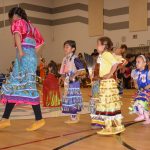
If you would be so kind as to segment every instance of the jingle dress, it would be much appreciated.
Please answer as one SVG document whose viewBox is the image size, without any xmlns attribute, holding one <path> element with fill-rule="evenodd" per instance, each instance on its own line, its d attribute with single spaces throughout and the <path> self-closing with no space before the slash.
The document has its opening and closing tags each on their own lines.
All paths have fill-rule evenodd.
<svg viewBox="0 0 150 150">
<path fill-rule="evenodd" d="M 138 111 L 139 113 L 138 107 L 139 105 L 143 106 L 141 107 L 143 110 L 144 113 L 146 111 L 147 112 L 149 111 L 149 107 L 150 93 L 150 89 L 144 89 L 146 86 L 150 84 L 150 71 L 147 69 L 140 71 L 137 69 L 135 70 L 133 70 L 131 74 L 131 77 L 137 82 L 138 86 L 138 90 L 135 96 L 134 97 L 133 103 L 132 107 L 128 108 L 130 109 L 130 113 L 134 113 L 139 114 Z"/>
<path fill-rule="evenodd" d="M 36 77 L 37 61 L 37 57 L 35 49 L 44 44 L 44 41 L 41 35 L 37 29 L 29 22 L 27 22 L 23 19 L 14 20 L 11 26 L 11 30 L 12 34 L 19 33 L 21 40 L 21 44 L 24 55 L 25 54 L 20 60 L 19 57 L 19 53 L 17 47 L 16 50 L 17 52 L 15 62 L 13 69 L 14 70 L 10 73 L 10 77 L 6 80 L 6 83 L 2 85 L 1 94 L 1 101 L 4 103 L 10 103 L 23 104 L 38 105 L 40 102 L 39 94 L 36 87 Z"/>
<path fill-rule="evenodd" d="M 95 119 L 97 123 L 97 124 L 102 125 L 106 125 L 106 121 L 108 120 L 112 121 L 116 120 L 120 120 L 123 118 L 121 114 L 121 108 L 122 102 L 120 101 L 118 87 L 117 89 L 117 84 L 114 78 L 113 77 L 109 79 L 102 79 L 100 82 L 100 92 L 98 101 L 96 105 L 96 112 Z M 99 55 L 97 62 L 100 63 L 99 76 L 102 77 L 110 72 L 111 69 L 113 65 L 117 63 L 118 64 L 117 60 L 114 57 L 111 53 L 106 51 L 107 52 L 102 53 L 102 55 Z"/>
<path fill-rule="evenodd" d="M 57 78 L 54 74 L 50 73 L 46 76 L 46 77 L 43 83 L 43 106 L 46 107 L 58 109 L 62 108 L 61 107 L 60 93 L 59 88 L 59 78 Z"/>
<path fill-rule="evenodd" d="M 64 94 L 62 100 L 62 112 L 74 115 L 81 111 L 82 109 L 83 104 L 82 103 L 82 96 L 80 90 L 80 83 L 78 79 L 74 81 L 70 81 L 69 78 L 74 75 L 77 71 L 85 71 L 84 65 L 83 64 L 77 56 L 71 54 L 68 56 L 64 57 L 64 59 L 63 59 L 60 71 L 60 74 L 64 76 L 65 77 L 64 90 L 65 88 Z"/>
</svg>

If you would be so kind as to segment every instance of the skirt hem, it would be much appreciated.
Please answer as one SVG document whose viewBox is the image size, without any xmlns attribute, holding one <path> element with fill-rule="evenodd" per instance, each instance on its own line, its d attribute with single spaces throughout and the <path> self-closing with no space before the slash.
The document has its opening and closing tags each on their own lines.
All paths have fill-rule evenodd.
<svg viewBox="0 0 150 150">
<path fill-rule="evenodd" d="M 14 99 L 13 95 L 11 99 L 11 96 L 9 96 L 3 95 L 1 98 L 1 103 L 6 104 L 7 102 L 10 103 L 15 103 L 17 105 L 21 104 L 36 105 L 40 104 L 40 102 L 35 102 L 38 101 L 39 101 L 39 96 L 38 98 L 32 99 L 32 101 L 31 100 L 30 102 L 31 98 L 26 98 L 19 96 L 18 96 L 16 100 L 16 95 Z M 35 101 L 33 102 L 32 103 L 33 100 Z"/>
</svg>

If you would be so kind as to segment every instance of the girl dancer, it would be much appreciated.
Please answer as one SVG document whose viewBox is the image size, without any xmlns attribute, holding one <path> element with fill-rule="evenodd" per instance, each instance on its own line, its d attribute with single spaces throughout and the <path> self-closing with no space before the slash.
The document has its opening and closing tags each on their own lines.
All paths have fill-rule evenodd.
<svg viewBox="0 0 150 150">
<path fill-rule="evenodd" d="M 66 123 L 78 123 L 79 121 L 79 117 L 78 112 L 80 112 L 82 108 L 82 98 L 80 90 L 79 76 L 80 77 L 86 74 L 84 67 L 84 66 L 77 56 L 75 54 L 76 49 L 76 45 L 75 41 L 71 40 L 69 40 L 64 43 L 64 50 L 66 55 L 63 60 L 62 63 L 60 71 L 61 76 L 62 74 L 62 78 L 64 81 L 64 94 L 62 100 L 62 112 L 70 114 L 70 119 L 65 122 Z"/>
<path fill-rule="evenodd" d="M 100 84 L 99 71 L 100 65 L 101 64 L 97 63 L 97 58 L 99 54 L 95 57 L 92 56 L 88 54 L 84 53 L 84 55 L 86 62 L 87 67 L 90 79 L 91 85 L 90 106 L 91 125 L 92 129 L 95 129 L 103 127 L 104 124 L 105 123 L 99 120 L 99 115 L 96 115 L 96 104 L 99 98 L 99 91 L 100 93 L 99 88 Z"/>
<path fill-rule="evenodd" d="M 133 103 L 132 107 L 128 108 L 131 110 L 131 113 L 135 113 L 139 116 L 135 119 L 135 121 L 139 121 L 146 120 L 142 123 L 145 124 L 150 124 L 149 109 L 148 110 L 149 105 L 150 95 L 150 72 L 147 67 L 146 64 L 146 59 L 144 55 L 139 55 L 136 60 L 136 67 L 137 69 L 132 71 L 131 76 L 133 78 L 135 85 L 135 86 L 138 90 L 137 94 L 133 102 Z"/>
<path fill-rule="evenodd" d="M 117 68 L 118 64 L 118 63 L 112 54 L 109 52 L 112 48 L 113 44 L 110 38 L 106 37 L 101 37 L 103 38 L 99 38 L 97 42 L 97 47 L 99 54 L 99 56 L 97 62 L 100 63 L 99 73 L 100 79 L 101 77 L 100 86 L 100 91 L 99 100 L 97 104 L 96 105 L 96 115 L 99 115 L 99 120 L 103 122 L 104 121 L 105 128 L 104 128 L 100 131 L 96 133 L 101 134 L 107 135 L 120 133 L 120 132 L 124 131 L 124 127 L 122 124 L 121 105 L 122 104 L 119 98 L 119 96 L 117 86 L 115 79 L 113 79 L 113 75 Z M 115 127 L 113 127 L 113 122 L 115 125 Z"/>
<path fill-rule="evenodd" d="M 6 81 L 6 83 L 2 85 L 1 94 L 1 101 L 6 104 L 5 110 L 0 123 L 0 128 L 3 128 L 11 126 L 9 118 L 11 113 L 13 109 L 16 104 L 27 104 L 32 105 L 33 110 L 35 114 L 35 123 L 31 124 L 33 125 L 25 130 L 30 131 L 36 130 L 42 127 L 45 123 L 44 119 L 42 119 L 39 94 L 36 87 L 36 76 L 37 60 L 37 56 L 36 54 L 44 43 L 44 41 L 38 30 L 30 23 L 25 12 L 22 8 L 18 7 L 15 7 L 10 10 L 8 15 L 11 22 L 11 31 L 13 35 L 15 43 L 15 46 L 17 49 L 16 59 L 12 73 L 10 73 L 10 77 Z"/>
<path fill-rule="evenodd" d="M 59 81 L 60 73 L 59 75 L 57 65 L 54 61 L 50 61 L 50 63 L 48 65 L 48 70 L 49 72 L 47 76 L 46 77 L 46 78 L 43 83 L 43 105 L 44 107 L 48 107 L 58 109 L 62 108 L 61 107 L 60 94 L 59 85 Z"/>
</svg>

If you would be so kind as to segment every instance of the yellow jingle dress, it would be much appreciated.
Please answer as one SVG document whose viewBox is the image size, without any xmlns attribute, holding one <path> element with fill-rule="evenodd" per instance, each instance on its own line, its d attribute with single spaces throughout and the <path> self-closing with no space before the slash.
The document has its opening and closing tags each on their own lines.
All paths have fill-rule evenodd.
<svg viewBox="0 0 150 150">
<path fill-rule="evenodd" d="M 99 132 L 96 133 L 101 134 L 106 134 L 104 135 L 113 134 L 118 134 L 116 133 L 121 132 L 124 130 L 124 126 L 122 124 L 122 120 L 123 116 L 121 114 L 121 106 L 122 104 L 119 97 L 119 93 L 115 79 L 111 78 L 109 79 L 102 79 L 100 83 L 100 91 L 98 103 L 96 105 L 96 115 L 100 116 L 99 117 L 99 123 L 104 122 L 105 126 L 105 128 Z M 109 74 L 109 73 L 111 69 L 114 64 L 118 63 L 117 61 L 111 53 L 107 51 L 105 51 L 105 52 L 98 56 L 98 63 L 100 63 L 99 76 L 102 78 L 104 75 Z M 115 126 L 115 128 L 113 128 L 113 123 Z"/>
</svg>

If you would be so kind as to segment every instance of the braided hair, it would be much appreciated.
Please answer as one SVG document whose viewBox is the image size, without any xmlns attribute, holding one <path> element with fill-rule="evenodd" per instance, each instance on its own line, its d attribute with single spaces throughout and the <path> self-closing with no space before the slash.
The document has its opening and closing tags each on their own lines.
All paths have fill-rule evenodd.
<svg viewBox="0 0 150 150">
<path fill-rule="evenodd" d="M 11 9 L 10 10 L 8 14 L 9 19 L 12 19 L 14 15 L 17 15 L 23 19 L 27 22 L 29 22 L 27 15 L 25 11 L 25 10 L 20 7 L 14 7 Z"/>
</svg>

